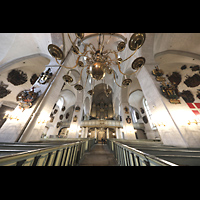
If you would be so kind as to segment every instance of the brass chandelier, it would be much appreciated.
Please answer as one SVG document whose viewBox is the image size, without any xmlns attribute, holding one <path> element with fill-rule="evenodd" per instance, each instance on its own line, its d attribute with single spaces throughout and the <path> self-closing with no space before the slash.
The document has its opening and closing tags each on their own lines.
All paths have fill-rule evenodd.
<svg viewBox="0 0 200 200">
<path fill-rule="evenodd" d="M 70 75 L 73 70 L 77 67 L 82 68 L 80 74 L 80 79 L 74 84 L 70 86 L 75 86 L 75 89 L 80 91 L 83 90 L 86 85 L 89 74 L 93 79 L 98 81 L 104 79 L 106 73 L 113 74 L 114 80 L 117 86 L 126 88 L 133 81 L 126 76 L 134 74 L 145 64 L 145 57 L 140 57 L 136 58 L 132 63 L 132 69 L 134 70 L 131 74 L 126 74 L 122 72 L 120 64 L 126 61 L 131 58 L 144 43 L 146 37 L 146 33 L 134 33 L 130 38 L 128 44 L 129 49 L 134 52 L 130 56 L 124 59 L 119 57 L 119 53 L 123 51 L 126 47 L 127 43 L 127 38 L 120 34 L 116 33 L 98 33 L 94 34 L 84 37 L 84 33 L 75 33 L 76 38 L 74 42 L 73 42 L 69 33 L 68 32 L 68 37 L 72 45 L 72 52 L 78 56 L 76 60 L 76 64 L 72 67 L 68 67 L 61 64 L 65 58 L 62 50 L 57 46 L 51 43 L 48 47 L 48 50 L 52 57 L 54 57 L 56 61 L 60 66 L 65 68 L 70 69 L 67 74 L 62 77 L 68 83 L 72 83 L 73 79 Z M 115 65 L 117 65 L 120 73 L 125 76 L 125 78 L 122 83 L 122 85 L 119 85 L 116 80 L 116 73 L 113 67 Z M 112 37 L 117 37 L 121 41 L 116 43 L 116 50 L 108 49 L 105 48 L 110 41 Z M 91 37 L 97 37 L 98 46 L 96 49 L 93 43 L 88 43 L 83 42 Z M 87 76 L 84 88 L 80 83 L 82 76 L 82 72 L 86 67 Z M 107 84 L 107 89 L 105 88 L 106 97 L 111 93 L 111 89 L 109 89 Z M 94 90 L 91 90 L 87 93 L 91 95 L 94 93 Z M 83 46 L 83 52 L 81 52 L 79 47 Z M 106 42 L 105 40 L 105 36 L 109 36 Z M 60 64 L 58 60 L 61 60 Z"/>
</svg>

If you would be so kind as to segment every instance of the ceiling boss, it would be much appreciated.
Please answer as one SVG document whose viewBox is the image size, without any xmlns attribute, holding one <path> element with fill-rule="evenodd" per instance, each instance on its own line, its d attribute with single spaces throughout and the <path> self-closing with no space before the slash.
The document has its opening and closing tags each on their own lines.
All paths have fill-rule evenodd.
<svg viewBox="0 0 200 200">
<path fill-rule="evenodd" d="M 120 34 L 116 33 L 97 33 L 89 35 L 84 38 L 84 33 L 75 33 L 76 38 L 74 42 L 73 42 L 69 33 L 68 32 L 68 37 L 71 42 L 72 46 L 72 52 L 78 56 L 74 67 L 68 67 L 61 64 L 65 59 L 64 54 L 60 48 L 53 44 L 48 45 L 48 50 L 52 57 L 54 57 L 56 61 L 60 66 L 65 68 L 70 69 L 67 74 L 62 77 L 66 82 L 71 83 L 73 82 L 73 78 L 70 76 L 70 72 L 77 67 L 82 68 L 78 82 L 72 85 L 78 90 L 82 90 L 84 87 L 79 84 L 81 80 L 83 69 L 86 68 L 87 76 L 86 83 L 89 75 L 95 80 L 100 80 L 104 79 L 106 73 L 113 74 L 114 80 L 116 84 L 120 87 L 126 87 L 133 81 L 126 77 L 127 75 L 131 75 L 137 72 L 145 63 L 145 57 L 140 57 L 134 60 L 132 64 L 132 69 L 134 70 L 132 73 L 128 74 L 123 73 L 120 65 L 124 62 L 131 58 L 144 43 L 146 38 L 146 33 L 134 33 L 130 38 L 128 44 L 129 49 L 134 52 L 130 56 L 124 59 L 120 58 L 118 54 L 123 51 L 126 47 L 127 43 L 127 38 Z M 125 77 L 122 83 L 122 86 L 119 85 L 116 80 L 116 73 L 113 67 L 115 65 L 117 65 L 120 73 L 124 75 Z M 116 46 L 115 50 L 107 48 L 105 48 L 109 46 L 107 44 L 110 42 L 112 37 L 115 37 L 120 40 L 111 44 Z M 97 47 L 96 49 L 93 43 L 85 43 L 86 40 L 93 37 L 97 37 Z M 82 53 L 79 47 L 83 47 Z M 58 60 L 62 60 L 59 64 Z"/>
</svg>

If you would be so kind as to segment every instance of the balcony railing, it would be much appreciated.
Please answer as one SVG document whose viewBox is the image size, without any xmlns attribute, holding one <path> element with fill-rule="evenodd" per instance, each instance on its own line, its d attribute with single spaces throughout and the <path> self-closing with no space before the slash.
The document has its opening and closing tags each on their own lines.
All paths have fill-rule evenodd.
<svg viewBox="0 0 200 200">
<path fill-rule="evenodd" d="M 121 121 L 113 120 L 85 120 L 87 121 L 82 121 L 80 127 L 103 127 L 118 128 L 123 128 L 123 125 Z"/>
</svg>

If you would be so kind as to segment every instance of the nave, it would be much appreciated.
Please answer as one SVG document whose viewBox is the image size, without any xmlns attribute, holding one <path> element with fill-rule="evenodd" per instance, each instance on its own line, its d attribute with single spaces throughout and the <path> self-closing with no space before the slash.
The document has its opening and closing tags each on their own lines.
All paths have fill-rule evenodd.
<svg viewBox="0 0 200 200">
<path fill-rule="evenodd" d="M 200 33 L 194 33 L 47 33 L 1 33 L 0 39 L 0 165 L 17 166 L 112 166 L 153 166 L 200 165 L 200 136 L 199 132 L 200 118 Z M 103 138 L 107 144 L 96 143 Z"/>
<path fill-rule="evenodd" d="M 105 144 L 97 143 L 99 144 L 95 144 L 90 151 L 86 153 L 83 159 L 83 160 L 80 161 L 79 166 L 116 166 L 118 165 L 113 153 L 109 150 L 108 146 Z"/>
<path fill-rule="evenodd" d="M 62 139 L 50 138 L 52 139 L 41 140 L 28 143 L 0 143 L 0 166 L 198 166 L 200 162 L 200 148 L 185 148 L 163 145 L 162 142 L 142 140 L 135 140 L 109 139 L 104 144 L 100 141 L 93 139 Z"/>
</svg>

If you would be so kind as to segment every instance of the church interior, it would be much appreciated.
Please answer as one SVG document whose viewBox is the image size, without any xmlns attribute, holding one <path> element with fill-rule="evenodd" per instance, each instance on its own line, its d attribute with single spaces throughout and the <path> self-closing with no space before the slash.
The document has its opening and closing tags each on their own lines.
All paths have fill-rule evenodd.
<svg viewBox="0 0 200 200">
<path fill-rule="evenodd" d="M 200 33 L 194 33 L 0 33 L 0 40 L 0 165 L 59 165 L 63 166 L 72 165 L 90 165 L 95 159 L 99 161 L 98 165 L 103 166 L 104 158 L 107 164 L 132 166 L 177 165 L 200 165 Z M 107 157 L 100 157 L 104 152 Z M 89 164 L 85 161 L 90 158 Z"/>
</svg>

